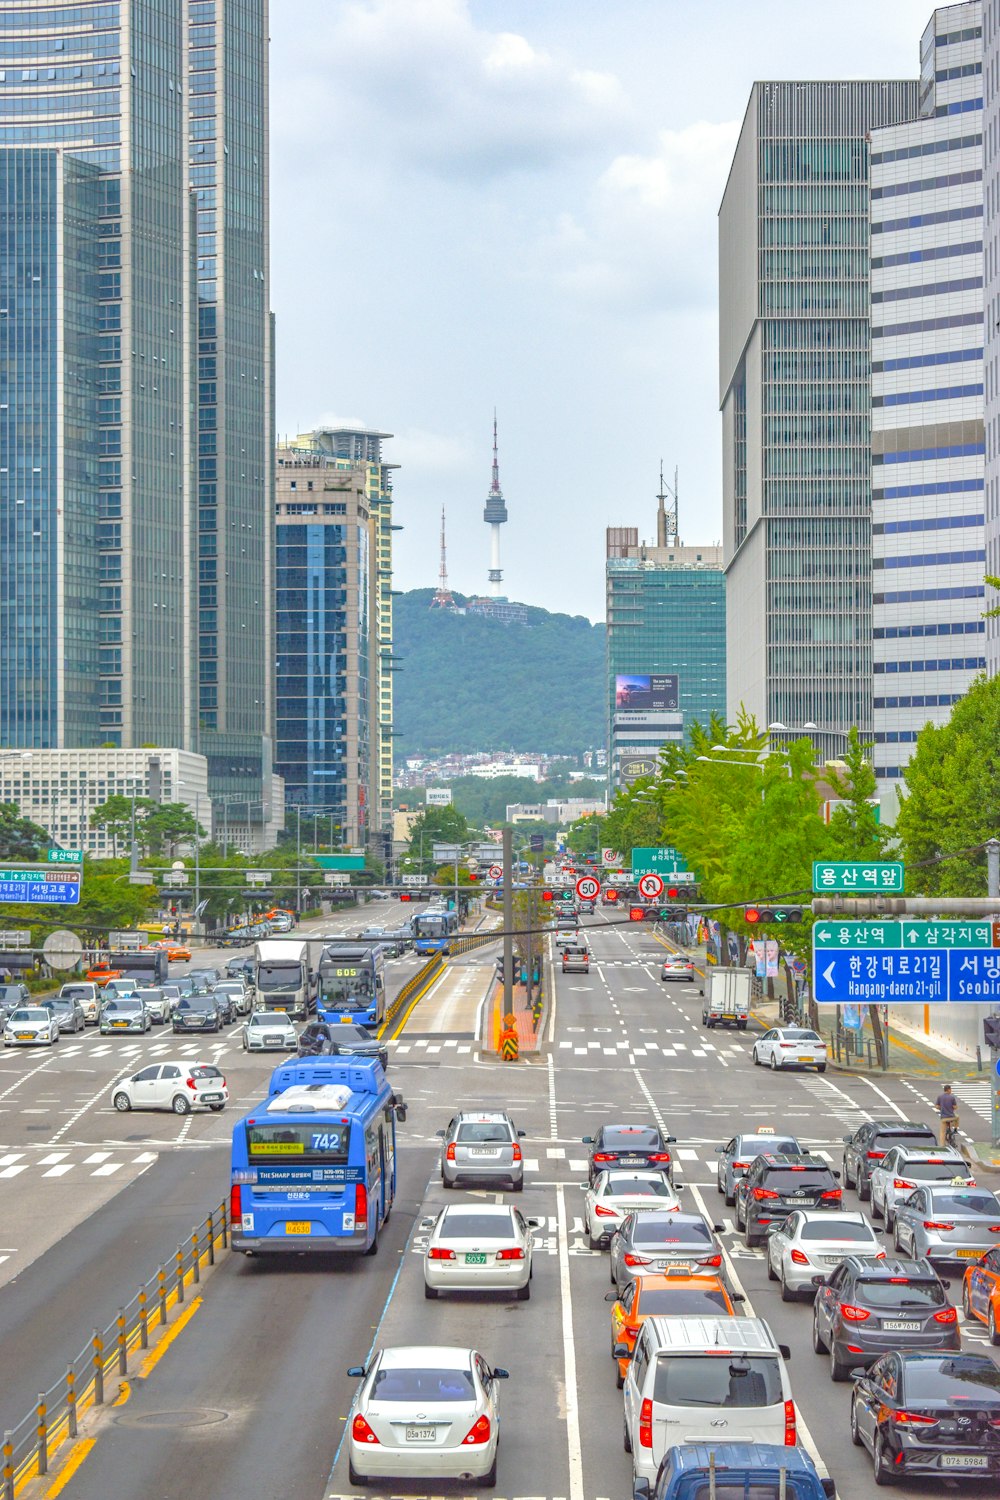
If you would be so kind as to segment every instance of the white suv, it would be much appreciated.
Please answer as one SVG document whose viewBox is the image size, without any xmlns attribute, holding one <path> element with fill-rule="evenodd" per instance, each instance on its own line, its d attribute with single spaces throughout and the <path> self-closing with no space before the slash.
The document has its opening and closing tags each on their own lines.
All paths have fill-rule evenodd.
<svg viewBox="0 0 1000 1500">
<path fill-rule="evenodd" d="M 633 1455 L 634 1477 L 653 1483 L 666 1450 L 680 1443 L 769 1443 L 794 1447 L 796 1440 L 795 1409 L 785 1364 L 789 1350 L 776 1342 L 766 1321 L 750 1317 L 702 1318 L 652 1316 L 643 1322 L 628 1369 L 624 1389 L 624 1448 Z"/>
</svg>

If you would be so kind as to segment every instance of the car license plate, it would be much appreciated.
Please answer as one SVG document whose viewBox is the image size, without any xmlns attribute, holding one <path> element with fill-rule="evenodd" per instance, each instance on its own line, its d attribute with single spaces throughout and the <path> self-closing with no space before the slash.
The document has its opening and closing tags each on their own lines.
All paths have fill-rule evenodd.
<svg viewBox="0 0 1000 1500">
<path fill-rule="evenodd" d="M 941 1458 L 941 1467 L 951 1469 L 987 1469 L 989 1462 L 988 1455 L 958 1454 L 943 1454 Z"/>
<path fill-rule="evenodd" d="M 469 1152 L 470 1156 L 482 1158 L 494 1158 L 498 1153 L 496 1149 L 480 1148 L 470 1148 Z"/>
<path fill-rule="evenodd" d="M 274 1043 L 280 1043 L 282 1040 L 282 1036 L 278 1034 L 268 1034 L 263 1037 L 264 1042 L 269 1044 Z"/>
<path fill-rule="evenodd" d="M 16 1034 L 17 1040 L 28 1041 L 33 1039 L 34 1033 L 21 1032 Z"/>
<path fill-rule="evenodd" d="M 961 1258 L 978 1259 L 985 1252 L 979 1249 L 969 1249 L 958 1249 L 954 1252 L 957 1258 Z"/>
<path fill-rule="evenodd" d="M 433 1426 L 407 1426 L 405 1429 L 405 1437 L 407 1442 L 424 1442 L 433 1441 L 436 1436 L 436 1428 Z"/>
<path fill-rule="evenodd" d="M 209 1103 L 222 1101 L 222 1094 L 214 1093 L 209 1094 L 207 1093 L 202 1095 L 203 1101 Z"/>
<path fill-rule="evenodd" d="M 617 1159 L 617 1166 L 641 1166 L 645 1165 L 645 1158 L 637 1157 L 621 1157 Z"/>
<path fill-rule="evenodd" d="M 801 1055 L 797 1060 L 803 1063 L 812 1063 L 815 1059 L 810 1055 Z"/>
<path fill-rule="evenodd" d="M 311 1221 L 286 1221 L 285 1229 L 287 1234 L 303 1235 L 307 1235 L 311 1233 Z"/>
<path fill-rule="evenodd" d="M 466 1252 L 464 1258 L 466 1265 L 485 1265 L 487 1258 L 485 1252 Z"/>
<path fill-rule="evenodd" d="M 127 1028 L 129 1023 L 126 1021 L 113 1021 L 112 1025 L 115 1028 Z"/>
<path fill-rule="evenodd" d="M 883 1331 L 902 1332 L 918 1331 L 922 1325 L 919 1322 L 902 1320 L 884 1320 L 882 1324 Z"/>
</svg>

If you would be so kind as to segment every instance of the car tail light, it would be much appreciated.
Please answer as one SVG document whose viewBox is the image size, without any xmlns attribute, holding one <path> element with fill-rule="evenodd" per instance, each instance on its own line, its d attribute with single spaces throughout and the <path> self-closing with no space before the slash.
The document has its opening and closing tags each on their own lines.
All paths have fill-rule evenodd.
<svg viewBox="0 0 1000 1500">
<path fill-rule="evenodd" d="M 235 1184 L 231 1187 L 229 1213 L 230 1226 L 242 1223 L 241 1192 L 241 1185 Z"/>
<path fill-rule="evenodd" d="M 722 1266 L 722 1258 L 720 1253 L 710 1257 L 699 1258 L 695 1261 L 697 1265 L 716 1268 Z"/>
<path fill-rule="evenodd" d="M 750 1165 L 748 1162 L 734 1161 L 732 1165 L 733 1170 L 746 1171 Z"/>
<path fill-rule="evenodd" d="M 924 1228 L 928 1230 L 945 1232 L 954 1230 L 954 1224 L 941 1221 L 922 1221 Z"/>
<path fill-rule="evenodd" d="M 503 1248 L 497 1252 L 497 1257 L 498 1261 L 516 1261 L 525 1259 L 525 1253 L 522 1247 Z"/>
<path fill-rule="evenodd" d="M 522 1161 L 522 1151 L 520 1145 L 514 1141 L 512 1149 L 513 1153 L 512 1158 L 513 1162 L 518 1162 Z"/>
<path fill-rule="evenodd" d="M 355 1229 L 367 1232 L 368 1224 L 368 1196 L 365 1184 L 359 1183 L 356 1185 L 355 1202 Z"/>
<path fill-rule="evenodd" d="M 915 1183 L 909 1181 L 898 1177 L 895 1177 L 893 1183 L 894 1189 L 899 1190 L 915 1188 Z"/>
<path fill-rule="evenodd" d="M 670 1162 L 671 1156 L 669 1151 L 652 1153 L 647 1159 L 651 1162 L 657 1163 L 664 1162 Z"/>
<path fill-rule="evenodd" d="M 992 1234 L 1000 1234 L 1000 1225 L 994 1225 L 988 1227 L 988 1232 Z"/>
<path fill-rule="evenodd" d="M 845 1320 L 853 1322 L 861 1322 L 867 1320 L 871 1315 L 869 1310 L 851 1304 L 843 1303 L 839 1307 L 840 1314 Z"/>
<path fill-rule="evenodd" d="M 839 1188 L 824 1191 L 821 1195 L 821 1200 L 840 1200 L 842 1197 L 842 1190 Z"/>
<path fill-rule="evenodd" d="M 794 1048 L 795 1044 L 787 1043 L 780 1043 L 778 1047 L 782 1050 L 790 1050 Z"/>
<path fill-rule="evenodd" d="M 446 1150 L 446 1160 L 453 1162 L 456 1160 L 456 1149 L 454 1143 L 449 1143 Z"/>
<path fill-rule="evenodd" d="M 596 1216 L 603 1217 L 615 1217 L 615 1210 L 596 1204 L 594 1211 Z"/>
<path fill-rule="evenodd" d="M 652 1448 L 652 1402 L 650 1398 L 645 1398 L 642 1402 L 639 1421 L 639 1447 Z"/>
<path fill-rule="evenodd" d="M 612 1161 L 616 1159 L 615 1153 L 600 1152 L 593 1155 L 593 1161 L 598 1162 L 603 1162 Z"/>
<path fill-rule="evenodd" d="M 883 1151 L 869 1150 L 866 1154 L 867 1159 L 872 1160 L 882 1160 L 887 1153 Z"/>
<path fill-rule="evenodd" d="M 934 1321 L 940 1324 L 953 1324 L 957 1322 L 957 1309 L 953 1306 L 948 1306 L 933 1315 Z"/>
<path fill-rule="evenodd" d="M 197 1085 L 193 1078 L 190 1077 L 185 1080 L 185 1086 L 192 1090 L 192 1091 L 196 1090 Z"/>
<path fill-rule="evenodd" d="M 352 1424 L 352 1438 L 357 1442 L 362 1442 L 376 1445 L 379 1441 L 376 1435 L 370 1427 L 363 1415 L 359 1413 L 354 1416 Z"/>
<path fill-rule="evenodd" d="M 651 1263 L 650 1259 L 631 1253 L 625 1253 L 624 1260 L 625 1265 L 631 1268 L 647 1266 Z"/>
<path fill-rule="evenodd" d="M 912 1412 L 902 1410 L 897 1412 L 890 1413 L 890 1418 L 895 1424 L 905 1426 L 923 1424 L 935 1424 L 936 1418 Z"/>
<path fill-rule="evenodd" d="M 489 1442 L 491 1435 L 491 1424 L 488 1416 L 484 1413 L 475 1422 L 463 1440 L 463 1445 L 479 1445 Z"/>
<path fill-rule="evenodd" d="M 799 1249 L 795 1248 L 791 1252 L 790 1258 L 793 1263 L 799 1265 L 809 1265 L 808 1257 Z"/>
<path fill-rule="evenodd" d="M 768 1189 L 760 1187 L 755 1187 L 751 1190 L 756 1201 L 767 1200 L 776 1200 L 779 1196 L 778 1192 Z"/>
<path fill-rule="evenodd" d="M 790 1399 L 784 1402 L 784 1446 L 795 1446 L 797 1441 L 795 1403 Z"/>
<path fill-rule="evenodd" d="M 457 1259 L 455 1250 L 440 1247 L 433 1247 L 429 1249 L 428 1255 L 429 1259 L 442 1261 L 453 1260 Z"/>
<path fill-rule="evenodd" d="M 637 1338 L 641 1329 L 641 1325 L 625 1324 L 623 1327 L 623 1332 L 628 1336 L 633 1339 Z"/>
</svg>

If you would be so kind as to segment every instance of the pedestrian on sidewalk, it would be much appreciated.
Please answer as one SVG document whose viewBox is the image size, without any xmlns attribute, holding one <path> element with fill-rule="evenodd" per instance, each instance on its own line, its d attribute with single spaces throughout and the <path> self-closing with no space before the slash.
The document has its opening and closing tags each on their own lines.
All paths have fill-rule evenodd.
<svg viewBox="0 0 1000 1500">
<path fill-rule="evenodd" d="M 935 1106 L 939 1113 L 939 1146 L 946 1147 L 949 1143 L 948 1137 L 949 1131 L 953 1128 L 957 1131 L 959 1123 L 958 1112 L 958 1099 L 953 1095 L 951 1084 L 946 1084 L 941 1092 L 935 1100 Z"/>
</svg>

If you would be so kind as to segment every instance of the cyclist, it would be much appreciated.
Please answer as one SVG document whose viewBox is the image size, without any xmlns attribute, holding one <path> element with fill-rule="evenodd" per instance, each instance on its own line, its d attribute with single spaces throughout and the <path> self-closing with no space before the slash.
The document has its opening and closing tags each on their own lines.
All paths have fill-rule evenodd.
<svg viewBox="0 0 1000 1500">
<path fill-rule="evenodd" d="M 958 1101 L 953 1093 L 951 1084 L 946 1084 L 934 1102 L 939 1114 L 939 1144 L 943 1147 L 953 1145 L 959 1129 Z"/>
</svg>

